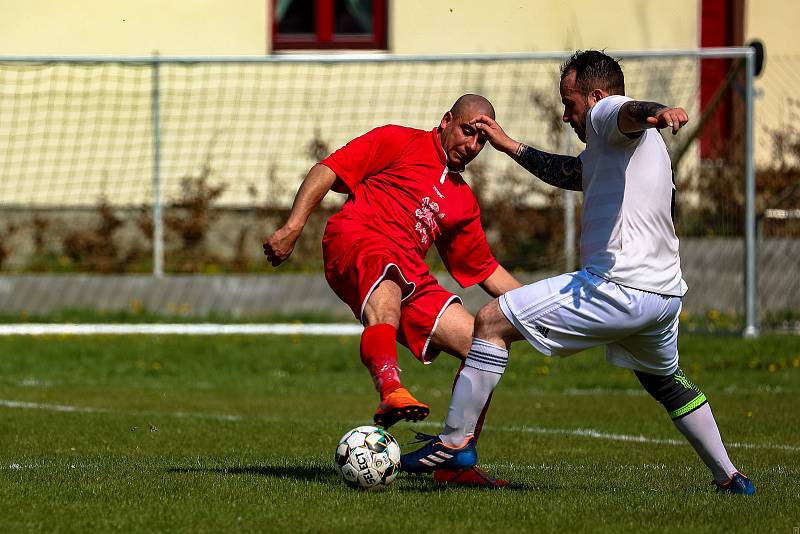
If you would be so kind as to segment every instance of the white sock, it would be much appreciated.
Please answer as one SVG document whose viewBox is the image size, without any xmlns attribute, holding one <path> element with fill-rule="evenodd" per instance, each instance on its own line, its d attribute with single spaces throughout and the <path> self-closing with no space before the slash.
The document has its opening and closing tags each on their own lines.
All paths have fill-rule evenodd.
<svg viewBox="0 0 800 534">
<path fill-rule="evenodd" d="M 498 383 L 505 369 L 508 358 L 508 351 L 498 346 L 478 338 L 474 338 L 463 368 L 455 385 L 443 433 L 439 435 L 443 443 L 452 447 L 460 447 L 473 435 L 479 417 L 491 394 Z"/>
<path fill-rule="evenodd" d="M 726 483 L 737 470 L 730 460 L 723 443 L 709 404 L 707 403 L 701 407 L 687 415 L 673 421 L 678 430 L 684 435 L 713 474 L 716 483 Z"/>
</svg>

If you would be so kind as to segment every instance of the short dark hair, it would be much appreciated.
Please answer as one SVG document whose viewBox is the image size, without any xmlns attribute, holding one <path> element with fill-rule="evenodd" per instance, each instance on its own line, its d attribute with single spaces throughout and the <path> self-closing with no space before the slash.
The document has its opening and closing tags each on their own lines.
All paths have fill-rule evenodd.
<svg viewBox="0 0 800 534">
<path fill-rule="evenodd" d="M 623 73 L 618 61 L 601 51 L 592 50 L 577 51 L 561 66 L 561 80 L 573 70 L 576 74 L 576 86 L 585 94 L 594 89 L 601 89 L 611 94 L 624 95 L 625 93 Z"/>
</svg>

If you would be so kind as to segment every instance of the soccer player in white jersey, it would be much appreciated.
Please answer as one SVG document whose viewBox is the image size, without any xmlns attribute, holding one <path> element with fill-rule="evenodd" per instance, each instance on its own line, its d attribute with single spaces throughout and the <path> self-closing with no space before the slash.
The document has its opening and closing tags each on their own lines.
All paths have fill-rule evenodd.
<svg viewBox="0 0 800 534">
<path fill-rule="evenodd" d="M 435 436 L 419 435 L 427 444 L 401 458 L 403 470 L 419 473 L 449 467 L 468 467 L 478 460 L 472 431 L 484 404 L 503 374 L 511 342 L 524 339 L 545 355 L 565 357 L 595 346 L 605 346 L 608 362 L 633 371 L 646 391 L 664 406 L 674 423 L 712 472 L 718 491 L 740 494 L 754 494 L 754 484 L 731 464 L 706 396 L 681 372 L 677 345 L 679 312 L 687 287 L 682 279 L 677 239 L 672 219 L 674 188 L 670 158 L 658 129 L 669 128 L 674 135 L 689 120 L 685 110 L 651 102 L 633 100 L 625 96 L 623 73 L 617 61 L 600 51 L 576 52 L 561 68 L 560 92 L 564 109 L 563 120 L 569 123 L 587 148 L 577 157 L 546 153 L 512 140 L 490 116 L 476 117 L 475 123 L 495 148 L 508 154 L 529 171 L 552 186 L 584 192 L 581 240 L 581 269 L 509 291 L 482 308 L 476 318 L 473 343 L 463 371 L 457 381 L 442 434 Z"/>
</svg>

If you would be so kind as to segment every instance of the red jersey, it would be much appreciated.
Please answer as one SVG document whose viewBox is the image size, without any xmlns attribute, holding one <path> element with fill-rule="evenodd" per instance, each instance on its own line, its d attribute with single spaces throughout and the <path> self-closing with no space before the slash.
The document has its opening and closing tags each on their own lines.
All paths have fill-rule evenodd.
<svg viewBox="0 0 800 534">
<path fill-rule="evenodd" d="M 429 132 L 395 125 L 387 125 L 373 130 L 351 141 L 321 162 L 335 172 L 339 178 L 333 188 L 339 192 L 347 192 L 349 196 L 340 211 L 329 219 L 325 233 L 326 240 L 345 234 L 377 233 L 387 238 L 409 262 L 402 266 L 407 276 L 416 278 L 429 272 L 424 260 L 430 246 L 435 244 L 447 269 L 463 288 L 483 281 L 494 272 L 498 265 L 489 248 L 480 221 L 480 211 L 475 195 L 459 173 L 450 171 L 436 129 Z"/>
</svg>

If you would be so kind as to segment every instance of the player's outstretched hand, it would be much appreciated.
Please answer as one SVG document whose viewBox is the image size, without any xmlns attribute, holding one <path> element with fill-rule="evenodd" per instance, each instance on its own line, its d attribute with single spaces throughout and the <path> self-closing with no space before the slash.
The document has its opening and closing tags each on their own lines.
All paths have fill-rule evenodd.
<svg viewBox="0 0 800 534">
<path fill-rule="evenodd" d="M 677 134 L 678 130 L 687 123 L 689 119 L 687 113 L 682 107 L 661 109 L 655 116 L 647 118 L 647 123 L 659 129 L 670 127 L 672 130 L 673 135 Z"/>
<path fill-rule="evenodd" d="M 510 154 L 515 152 L 520 144 L 507 135 L 499 124 L 493 119 L 486 115 L 480 115 L 470 121 L 470 124 L 475 126 L 479 130 L 484 133 L 492 146 L 496 149 Z"/>
<path fill-rule="evenodd" d="M 296 242 L 300 234 L 284 226 L 277 230 L 269 237 L 264 240 L 263 245 L 263 250 L 268 260 L 274 268 L 284 262 L 291 254 L 294 248 Z"/>
</svg>

